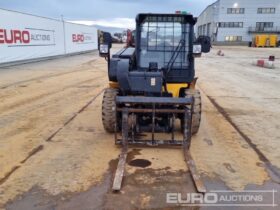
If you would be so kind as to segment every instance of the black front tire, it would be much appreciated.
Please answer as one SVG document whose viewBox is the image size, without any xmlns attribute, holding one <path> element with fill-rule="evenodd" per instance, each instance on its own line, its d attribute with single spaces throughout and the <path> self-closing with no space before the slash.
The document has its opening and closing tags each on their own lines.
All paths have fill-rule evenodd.
<svg viewBox="0 0 280 210">
<path fill-rule="evenodd" d="M 192 131 L 192 135 L 194 135 L 198 133 L 200 127 L 201 117 L 201 95 L 199 90 L 193 89 L 188 89 L 186 90 L 185 91 L 184 96 L 187 97 L 193 96 L 194 98 L 194 109 L 192 115 L 192 125 L 191 127 Z M 181 118 L 181 128 L 183 128 L 184 122 L 183 118 L 182 120 Z"/>
<path fill-rule="evenodd" d="M 116 115 L 116 106 L 115 99 L 119 92 L 118 89 L 111 88 L 107 88 L 104 92 L 102 106 L 102 118 L 103 126 L 106 131 L 110 133 L 112 133 L 115 131 Z"/>
</svg>

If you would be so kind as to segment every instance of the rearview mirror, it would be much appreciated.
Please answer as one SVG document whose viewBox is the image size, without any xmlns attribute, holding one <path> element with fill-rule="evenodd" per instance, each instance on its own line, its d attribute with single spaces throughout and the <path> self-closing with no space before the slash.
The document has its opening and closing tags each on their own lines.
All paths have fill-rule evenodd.
<svg viewBox="0 0 280 210">
<path fill-rule="evenodd" d="M 201 52 L 204 53 L 209 53 L 211 48 L 211 40 L 209 36 L 199 36 L 195 42 L 194 45 L 198 45 L 197 44 L 201 45 Z"/>
</svg>

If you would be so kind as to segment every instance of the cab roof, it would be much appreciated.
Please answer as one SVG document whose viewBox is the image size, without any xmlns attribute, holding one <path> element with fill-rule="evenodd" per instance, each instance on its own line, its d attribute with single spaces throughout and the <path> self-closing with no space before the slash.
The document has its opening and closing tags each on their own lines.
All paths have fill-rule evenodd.
<svg viewBox="0 0 280 210">
<path fill-rule="evenodd" d="M 184 22 L 189 23 L 193 25 L 197 22 L 197 18 L 193 17 L 193 15 L 191 14 L 185 14 L 165 13 L 141 13 L 136 16 L 136 22 L 137 24 L 141 24 L 147 17 L 172 17 L 172 18 L 176 17 L 180 17 L 184 18 Z"/>
</svg>

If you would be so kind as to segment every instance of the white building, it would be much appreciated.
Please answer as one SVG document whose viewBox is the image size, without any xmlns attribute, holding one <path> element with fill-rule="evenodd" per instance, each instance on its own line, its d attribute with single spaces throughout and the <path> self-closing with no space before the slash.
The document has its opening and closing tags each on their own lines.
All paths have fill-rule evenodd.
<svg viewBox="0 0 280 210">
<path fill-rule="evenodd" d="M 255 34 L 280 34 L 280 0 L 219 0 L 210 5 L 202 12 L 198 18 L 198 21 L 196 25 L 196 35 L 205 35 L 210 36 L 213 42 L 218 43 L 225 43 L 225 42 L 233 44 L 247 43 L 251 41 Z"/>
</svg>

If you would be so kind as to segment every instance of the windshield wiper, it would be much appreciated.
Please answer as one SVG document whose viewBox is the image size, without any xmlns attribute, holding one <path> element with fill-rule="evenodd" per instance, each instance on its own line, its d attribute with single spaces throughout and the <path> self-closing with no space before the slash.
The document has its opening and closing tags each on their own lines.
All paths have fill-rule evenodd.
<svg viewBox="0 0 280 210">
<path fill-rule="evenodd" d="M 170 60 L 169 61 L 167 65 L 167 69 L 165 77 L 167 77 L 169 73 L 173 67 L 174 64 L 179 54 L 182 50 L 182 49 L 185 45 L 185 40 L 181 39 L 172 55 Z"/>
</svg>

